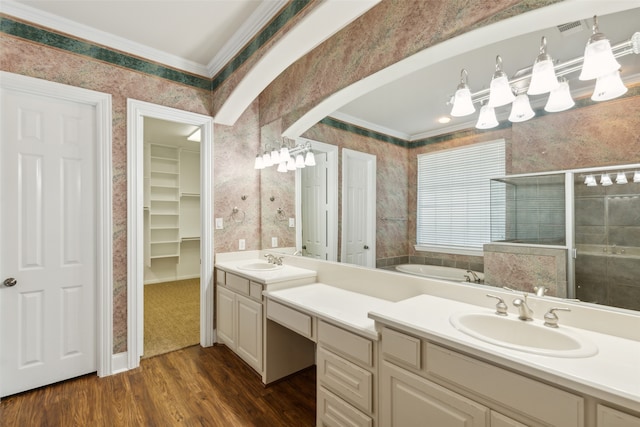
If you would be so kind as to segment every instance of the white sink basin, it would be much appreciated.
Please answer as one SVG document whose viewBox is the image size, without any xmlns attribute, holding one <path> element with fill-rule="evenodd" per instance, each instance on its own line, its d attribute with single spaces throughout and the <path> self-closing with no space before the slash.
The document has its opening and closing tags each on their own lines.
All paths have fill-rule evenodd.
<svg viewBox="0 0 640 427">
<path fill-rule="evenodd" d="M 455 328 L 468 335 L 491 344 L 529 353 L 555 357 L 578 358 L 590 357 L 598 353 L 598 349 L 592 342 L 576 334 L 572 331 L 568 331 L 561 326 L 557 329 L 547 327 L 536 321 L 522 321 L 513 315 L 505 317 L 490 313 L 465 312 L 452 315 L 449 320 Z"/>
<path fill-rule="evenodd" d="M 238 269 L 242 270 L 251 271 L 268 271 L 281 269 L 284 265 L 278 265 L 265 262 L 254 262 L 238 266 Z"/>
</svg>

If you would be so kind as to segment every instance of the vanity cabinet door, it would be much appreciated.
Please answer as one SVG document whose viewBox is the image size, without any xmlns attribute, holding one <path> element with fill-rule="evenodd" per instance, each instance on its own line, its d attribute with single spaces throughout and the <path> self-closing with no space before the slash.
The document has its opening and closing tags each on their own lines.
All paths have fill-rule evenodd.
<svg viewBox="0 0 640 427">
<path fill-rule="evenodd" d="M 423 378 L 402 369 L 386 361 L 382 361 L 382 373 L 380 381 L 381 425 L 391 427 L 411 427 L 434 426 L 461 427 L 477 427 L 488 426 L 490 412 L 488 408 Z"/>
<path fill-rule="evenodd" d="M 526 425 L 521 423 L 495 411 L 491 411 L 491 424 L 490 422 L 491 427 L 527 427 Z"/>
<path fill-rule="evenodd" d="M 240 295 L 236 294 L 237 335 L 237 346 L 236 353 L 260 373 L 262 369 L 262 304 Z"/>
<path fill-rule="evenodd" d="M 636 427 L 640 426 L 640 418 L 619 411 L 602 405 L 597 405 L 597 427 Z"/>
<path fill-rule="evenodd" d="M 217 322 L 216 326 L 218 341 L 224 343 L 230 348 L 235 351 L 236 346 L 235 313 L 235 293 L 230 291 L 218 285 L 216 294 Z"/>
</svg>

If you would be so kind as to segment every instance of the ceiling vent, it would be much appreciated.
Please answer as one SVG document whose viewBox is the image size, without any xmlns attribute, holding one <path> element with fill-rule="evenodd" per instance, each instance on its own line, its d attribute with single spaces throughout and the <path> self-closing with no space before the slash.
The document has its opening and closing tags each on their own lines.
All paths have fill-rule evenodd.
<svg viewBox="0 0 640 427">
<path fill-rule="evenodd" d="M 579 33 L 585 30 L 588 30 L 589 28 L 584 20 L 575 21 L 559 25 L 557 27 L 561 35 L 565 37 L 574 34 Z"/>
</svg>

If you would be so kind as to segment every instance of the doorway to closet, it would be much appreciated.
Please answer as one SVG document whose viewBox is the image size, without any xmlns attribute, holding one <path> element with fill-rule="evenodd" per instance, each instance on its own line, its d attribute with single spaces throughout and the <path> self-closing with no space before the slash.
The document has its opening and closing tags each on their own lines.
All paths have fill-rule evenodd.
<svg viewBox="0 0 640 427">
<path fill-rule="evenodd" d="M 144 116 L 143 156 L 144 162 L 143 183 L 144 201 L 143 205 L 144 261 L 144 332 L 143 357 L 150 357 L 197 344 L 200 340 L 199 320 L 200 290 L 200 130 L 198 126 Z"/>
</svg>

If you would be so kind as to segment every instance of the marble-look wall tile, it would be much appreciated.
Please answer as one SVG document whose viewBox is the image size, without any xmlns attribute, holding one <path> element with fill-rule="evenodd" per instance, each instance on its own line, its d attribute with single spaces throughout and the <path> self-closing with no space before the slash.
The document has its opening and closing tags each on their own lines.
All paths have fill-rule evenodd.
<svg viewBox="0 0 640 427">
<path fill-rule="evenodd" d="M 112 110 L 113 218 L 113 296 L 114 300 L 113 325 L 114 353 L 126 351 L 127 331 L 127 138 L 126 132 L 127 98 L 131 98 L 202 114 L 208 114 L 211 103 L 211 95 L 209 91 L 194 88 L 112 65 L 76 54 L 63 51 L 9 36 L 0 33 L 0 70 L 112 94 Z"/>
</svg>

